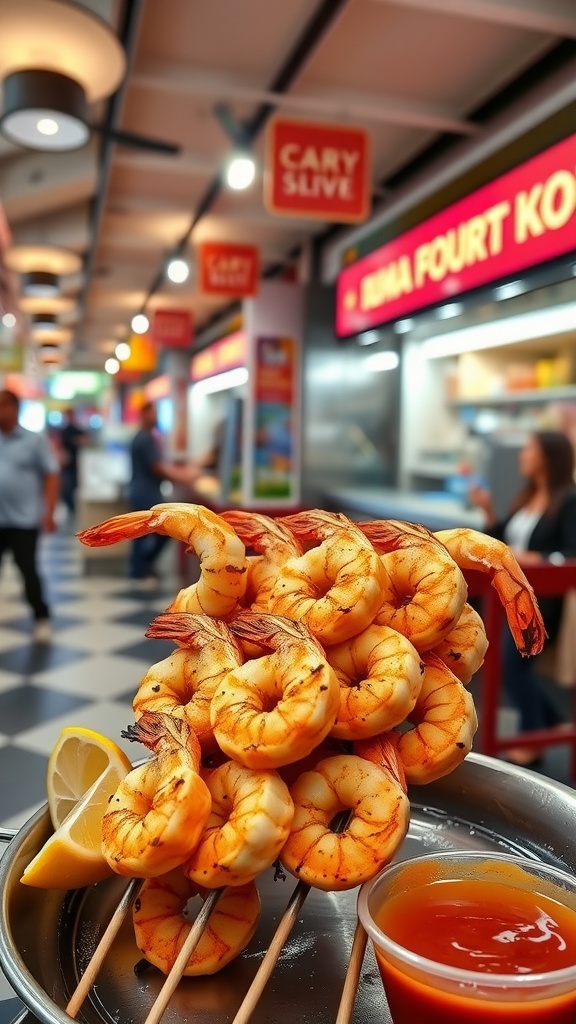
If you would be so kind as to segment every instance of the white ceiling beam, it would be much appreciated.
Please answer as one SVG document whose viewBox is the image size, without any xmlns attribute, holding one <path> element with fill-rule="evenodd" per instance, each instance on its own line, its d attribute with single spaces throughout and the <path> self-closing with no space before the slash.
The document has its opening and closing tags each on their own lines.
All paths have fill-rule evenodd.
<svg viewBox="0 0 576 1024">
<path fill-rule="evenodd" d="M 300 94 L 271 92 L 242 77 L 176 66 L 163 62 L 143 62 L 132 74 L 130 80 L 130 87 L 152 89 L 157 92 L 178 93 L 189 96 L 210 98 L 216 101 L 244 102 L 257 104 L 268 103 L 280 108 L 318 115 L 329 115 L 345 120 L 358 120 L 375 123 L 394 123 L 421 129 L 448 132 L 463 135 L 474 135 L 480 130 L 478 126 L 457 116 L 445 108 L 423 102 L 417 103 L 392 96 L 331 89 L 326 87 L 310 87 L 305 95 Z"/>
<path fill-rule="evenodd" d="M 376 0 L 381 3 L 484 21 L 503 26 L 507 26 L 576 39 L 576 3 L 572 0 Z"/>
</svg>

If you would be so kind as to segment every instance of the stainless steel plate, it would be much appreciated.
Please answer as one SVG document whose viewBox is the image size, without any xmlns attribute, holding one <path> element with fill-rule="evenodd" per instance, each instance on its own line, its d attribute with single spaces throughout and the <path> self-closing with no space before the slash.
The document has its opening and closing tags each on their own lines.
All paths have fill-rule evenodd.
<svg viewBox="0 0 576 1024">
<path fill-rule="evenodd" d="M 564 786 L 481 755 L 471 755 L 452 775 L 426 787 L 414 788 L 410 794 L 412 809 L 410 831 L 397 857 L 403 860 L 432 850 L 506 850 L 576 870 L 576 792 Z M 121 895 L 125 882 L 117 877 L 85 890 L 67 893 L 29 889 L 19 883 L 20 874 L 51 830 L 47 813 L 41 810 L 12 841 L 0 864 L 0 963 L 15 990 L 43 1024 L 70 1024 L 63 1009 Z M 335 1018 L 356 922 L 356 892 L 328 893 L 310 892 L 299 920 L 254 1015 L 254 1024 L 278 1024 L 298 1019 L 299 1024 L 330 1024 Z M 296 882 L 291 878 L 274 883 L 271 871 L 260 882 L 264 910 L 259 929 L 245 954 L 215 976 L 182 980 L 163 1019 L 168 1024 L 191 1021 L 201 1024 L 227 1024 L 231 1021 L 265 952 Z M 94 989 L 77 1017 L 89 1024 L 142 1024 L 164 978 L 153 967 L 140 974 L 133 970 L 142 957 L 135 945 L 130 918 L 124 925 L 104 965 Z M 385 1024 L 389 1019 L 372 952 L 367 950 L 353 1020 L 359 1024 Z"/>
</svg>

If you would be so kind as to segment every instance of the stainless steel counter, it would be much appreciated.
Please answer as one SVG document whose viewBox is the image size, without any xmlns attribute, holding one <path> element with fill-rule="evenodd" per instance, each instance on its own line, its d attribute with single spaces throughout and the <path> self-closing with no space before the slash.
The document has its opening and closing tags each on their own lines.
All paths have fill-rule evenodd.
<svg viewBox="0 0 576 1024">
<path fill-rule="evenodd" d="M 377 519 L 398 519 L 421 523 L 432 530 L 468 527 L 482 530 L 484 521 L 482 513 L 478 510 L 465 508 L 463 504 L 447 495 L 439 493 L 438 497 L 403 491 L 380 488 L 332 489 L 323 496 L 326 505 L 335 510 L 344 512 L 354 519 L 370 518 Z"/>
</svg>

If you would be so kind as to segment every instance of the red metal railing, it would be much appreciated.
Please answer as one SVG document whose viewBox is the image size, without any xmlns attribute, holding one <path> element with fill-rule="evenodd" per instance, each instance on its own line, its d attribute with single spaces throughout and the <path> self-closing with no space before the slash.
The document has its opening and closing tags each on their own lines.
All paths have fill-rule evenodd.
<svg viewBox="0 0 576 1024">
<path fill-rule="evenodd" d="M 497 735 L 498 712 L 501 702 L 503 684 L 502 675 L 502 628 L 504 620 L 504 612 L 499 597 L 486 576 L 475 572 L 466 572 L 470 596 L 478 596 L 482 603 L 481 611 L 489 644 L 482 671 L 480 724 L 476 749 L 493 757 L 506 748 L 523 746 L 541 748 L 559 744 L 569 744 L 571 753 L 570 762 L 571 779 L 576 779 L 576 686 L 573 691 L 572 718 L 567 728 L 562 730 L 546 729 L 502 737 Z M 576 560 L 571 560 L 558 567 L 549 564 L 522 566 L 538 597 L 563 595 L 569 590 L 576 587 Z"/>
</svg>

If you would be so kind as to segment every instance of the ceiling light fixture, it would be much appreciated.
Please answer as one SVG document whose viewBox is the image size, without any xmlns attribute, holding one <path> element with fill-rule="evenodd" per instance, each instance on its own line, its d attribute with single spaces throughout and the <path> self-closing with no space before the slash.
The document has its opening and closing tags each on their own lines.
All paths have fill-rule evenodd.
<svg viewBox="0 0 576 1024">
<path fill-rule="evenodd" d="M 516 297 L 526 292 L 527 288 L 526 284 L 520 280 L 514 280 L 498 286 L 494 289 L 494 296 L 497 301 L 505 300 Z"/>
<path fill-rule="evenodd" d="M 21 284 L 22 294 L 27 297 L 35 297 L 47 298 L 59 295 L 59 279 L 56 274 L 43 271 L 33 271 L 23 274 Z"/>
<path fill-rule="evenodd" d="M 399 358 L 398 353 L 391 351 L 385 351 L 380 353 L 375 353 L 367 357 L 365 361 L 365 369 L 373 372 L 388 371 L 392 370 L 398 367 L 399 363 Z"/>
<path fill-rule="evenodd" d="M 368 330 L 361 333 L 357 336 L 357 341 L 359 345 L 365 346 L 370 345 L 376 343 L 380 340 L 380 333 L 376 330 Z"/>
<path fill-rule="evenodd" d="M 113 375 L 117 373 L 120 369 L 120 364 L 118 360 L 114 357 L 110 357 L 105 361 L 104 368 L 108 374 Z"/>
<path fill-rule="evenodd" d="M 414 319 L 410 318 L 407 318 L 396 321 L 393 325 L 394 331 L 398 334 L 402 334 L 410 332 L 414 328 L 415 324 Z"/>
<path fill-rule="evenodd" d="M 66 275 L 76 273 L 81 269 L 82 259 L 77 253 L 61 247 L 37 244 L 39 245 L 15 245 L 7 249 L 4 255 L 4 261 L 8 269 L 20 274 L 25 274 L 39 272 L 55 275 Z"/>
<path fill-rule="evenodd" d="M 58 330 L 59 326 L 57 317 L 53 314 L 43 313 L 38 313 L 32 316 L 31 321 L 31 326 L 33 334 L 37 336 L 44 333 L 48 334 Z"/>
<path fill-rule="evenodd" d="M 457 301 L 453 303 L 447 303 L 437 308 L 437 317 L 440 319 L 449 319 L 461 315 L 463 311 L 463 305 Z"/>
<path fill-rule="evenodd" d="M 253 183 L 256 172 L 256 165 L 254 159 L 250 153 L 244 153 L 236 152 L 229 160 L 226 167 L 225 178 L 227 185 L 232 189 L 237 191 L 246 189 Z"/>
<path fill-rule="evenodd" d="M 3 112 L 0 121 L 0 131 L 10 141 L 27 148 L 44 151 L 63 151 L 77 149 L 88 141 L 90 130 L 88 125 L 90 105 L 112 94 L 119 85 L 125 70 L 125 55 L 119 39 L 106 22 L 78 4 L 63 3 L 59 0 L 28 0 L 19 4 L 3 4 L 0 46 L 0 76 L 3 80 Z"/>
<path fill-rule="evenodd" d="M 116 345 L 115 351 L 115 355 L 119 362 L 126 361 L 130 357 L 131 353 L 131 349 L 130 345 L 126 342 L 121 342 Z"/>
<path fill-rule="evenodd" d="M 227 390 L 245 384 L 249 378 L 248 370 L 244 367 L 238 367 L 199 381 L 195 382 L 194 387 L 195 394 L 211 394 L 223 390 Z"/>
<path fill-rule="evenodd" d="M 16 318 L 13 313 L 7 312 L 2 317 L 2 324 L 5 328 L 9 329 L 13 328 L 16 324 Z"/>
<path fill-rule="evenodd" d="M 188 279 L 190 272 L 190 268 L 188 262 L 181 258 L 172 258 L 167 265 L 166 274 L 170 281 L 179 284 L 183 283 Z"/>
<path fill-rule="evenodd" d="M 132 331 L 136 334 L 145 334 L 149 329 L 150 325 L 148 317 L 143 313 L 138 313 L 132 318 L 131 325 Z"/>
</svg>

